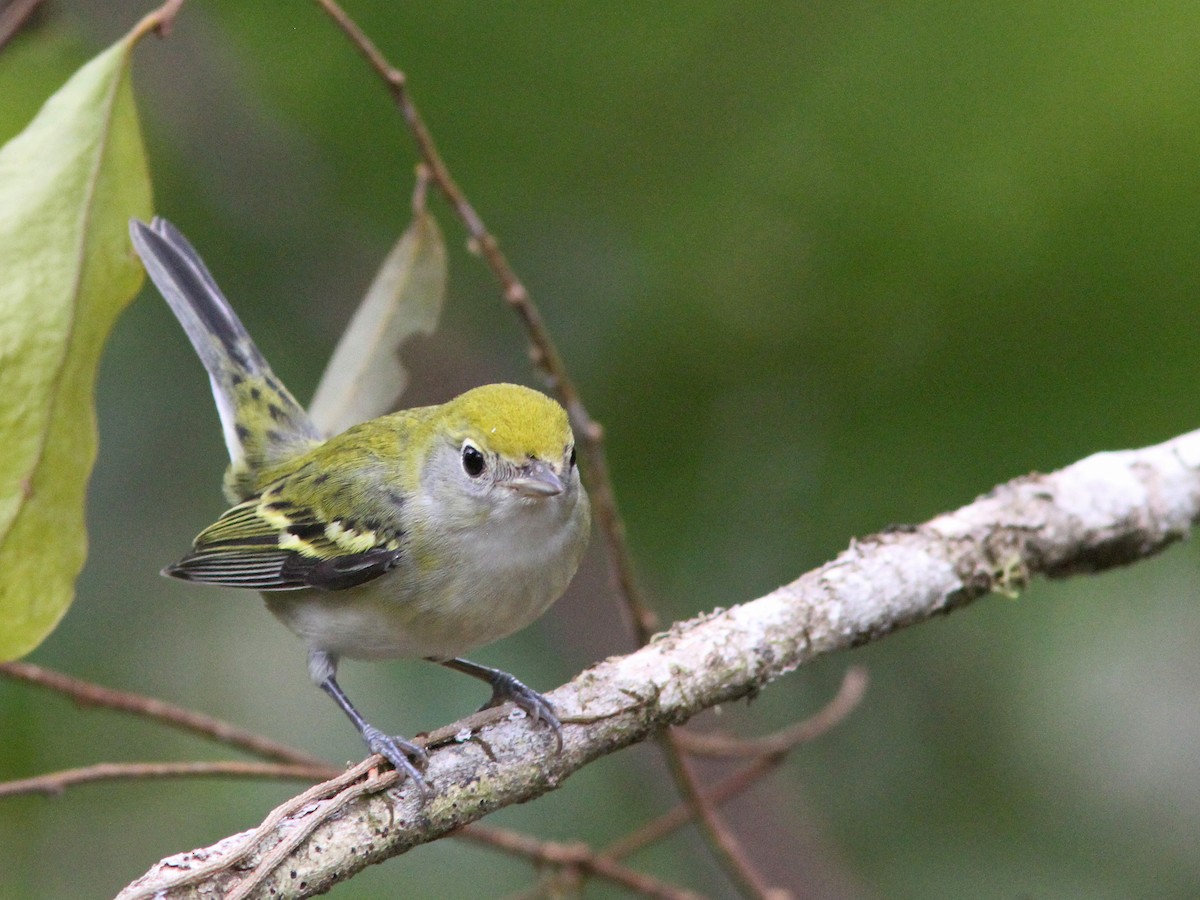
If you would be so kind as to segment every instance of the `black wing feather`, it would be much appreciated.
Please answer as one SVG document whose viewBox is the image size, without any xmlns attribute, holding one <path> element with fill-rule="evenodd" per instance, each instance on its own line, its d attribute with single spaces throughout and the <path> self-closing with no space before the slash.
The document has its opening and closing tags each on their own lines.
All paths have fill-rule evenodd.
<svg viewBox="0 0 1200 900">
<path fill-rule="evenodd" d="M 403 551 L 379 548 L 364 552 L 325 559 L 317 559 L 294 553 L 284 564 L 280 572 L 281 579 L 301 579 L 305 586 L 334 591 L 341 590 L 361 585 L 381 576 L 398 564 Z"/>
<path fill-rule="evenodd" d="M 312 588 L 335 591 L 359 586 L 383 575 L 398 564 L 404 552 L 394 544 L 355 552 L 342 551 L 327 537 L 325 524 L 304 515 L 295 506 L 287 506 L 287 524 L 281 527 L 277 514 L 284 510 L 279 499 L 260 496 L 233 507 L 196 538 L 192 552 L 176 563 L 165 568 L 162 574 L 188 581 L 263 591 L 282 591 Z M 280 546 L 283 542 L 298 546 Z"/>
</svg>

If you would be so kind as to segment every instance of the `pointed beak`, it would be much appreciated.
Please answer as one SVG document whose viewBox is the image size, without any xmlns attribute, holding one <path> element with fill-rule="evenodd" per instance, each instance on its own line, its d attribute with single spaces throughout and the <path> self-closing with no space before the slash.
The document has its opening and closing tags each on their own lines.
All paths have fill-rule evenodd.
<svg viewBox="0 0 1200 900">
<path fill-rule="evenodd" d="M 566 489 L 563 482 L 559 476 L 545 463 L 539 460 L 535 460 L 520 469 L 517 476 L 508 481 L 508 486 L 519 493 L 531 497 L 547 497 L 559 495 Z"/>
</svg>

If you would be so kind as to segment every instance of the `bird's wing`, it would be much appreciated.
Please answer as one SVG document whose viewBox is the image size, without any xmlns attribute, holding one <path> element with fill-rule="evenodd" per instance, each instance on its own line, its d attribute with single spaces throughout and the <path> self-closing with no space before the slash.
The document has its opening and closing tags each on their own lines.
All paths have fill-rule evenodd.
<svg viewBox="0 0 1200 900">
<path fill-rule="evenodd" d="M 403 556 L 400 531 L 374 524 L 369 526 L 344 520 L 323 521 L 310 510 L 287 500 L 286 482 L 270 487 L 261 495 L 234 506 L 196 538 L 192 552 L 162 572 L 167 575 L 189 581 L 264 591 L 282 591 L 309 588 L 341 590 L 369 582 L 395 567 Z"/>
</svg>

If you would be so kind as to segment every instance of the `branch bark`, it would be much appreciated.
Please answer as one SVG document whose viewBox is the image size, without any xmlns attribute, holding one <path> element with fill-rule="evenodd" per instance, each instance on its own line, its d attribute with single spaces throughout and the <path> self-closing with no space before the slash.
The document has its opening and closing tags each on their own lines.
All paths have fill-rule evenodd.
<svg viewBox="0 0 1200 900">
<path fill-rule="evenodd" d="M 1032 474 L 1000 486 L 969 505 L 918 526 L 895 528 L 855 541 L 834 560 L 757 600 L 676 624 L 635 653 L 600 662 L 551 694 L 565 724 L 563 753 L 555 755 L 549 733 L 524 721 L 506 720 L 487 727 L 471 739 L 433 752 L 427 775 L 436 795 L 423 806 L 416 792 L 385 777 L 349 785 L 342 801 L 309 804 L 280 819 L 247 853 L 242 836 L 162 861 L 122 893 L 120 898 L 224 896 L 243 889 L 247 896 L 304 897 L 323 891 L 361 869 L 443 835 L 498 808 L 545 794 L 592 760 L 644 739 L 713 705 L 752 695 L 776 678 L 823 654 L 854 647 L 962 606 L 993 591 L 1013 593 L 1035 575 L 1053 578 L 1095 572 L 1148 557 L 1186 536 L 1200 516 L 1200 430 L 1145 449 L 1097 454 L 1050 475 Z M 249 890 L 245 873 L 293 835 L 308 834 Z M 204 882 L 185 884 L 187 870 L 238 848 L 239 864 L 206 874 Z"/>
</svg>

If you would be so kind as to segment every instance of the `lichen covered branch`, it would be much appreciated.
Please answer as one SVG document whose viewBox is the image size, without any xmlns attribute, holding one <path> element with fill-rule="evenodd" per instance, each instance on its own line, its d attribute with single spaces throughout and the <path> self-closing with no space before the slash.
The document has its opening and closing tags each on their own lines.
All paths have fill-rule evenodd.
<svg viewBox="0 0 1200 900">
<path fill-rule="evenodd" d="M 566 722 L 563 753 L 555 755 L 549 735 L 522 720 L 505 720 L 482 729 L 474 739 L 433 752 L 427 777 L 437 794 L 425 805 L 413 790 L 362 792 L 315 828 L 258 886 L 264 896 L 301 897 L 321 892 L 353 872 L 450 832 L 501 807 L 543 795 L 592 760 L 645 739 L 712 706 L 754 694 L 776 678 L 821 655 L 857 646 L 962 606 L 993 591 L 1012 593 L 1033 576 L 1061 577 L 1126 564 L 1154 554 L 1185 536 L 1200 517 L 1200 430 L 1146 449 L 1094 455 L 1054 474 L 1025 476 L 1001 486 L 969 505 L 919 526 L 896 528 L 856 541 L 834 560 L 759 599 L 678 623 L 636 652 L 599 663 L 550 695 Z M 269 834 L 258 834 L 255 847 L 237 849 L 242 868 L 221 868 L 204 881 L 165 891 L 163 897 L 194 897 L 233 892 L 245 872 L 316 814 L 310 805 L 281 820 Z M 148 896 L 188 867 L 190 858 L 211 860 L 225 849 L 212 848 L 166 859 L 127 890 L 123 897 Z"/>
</svg>

